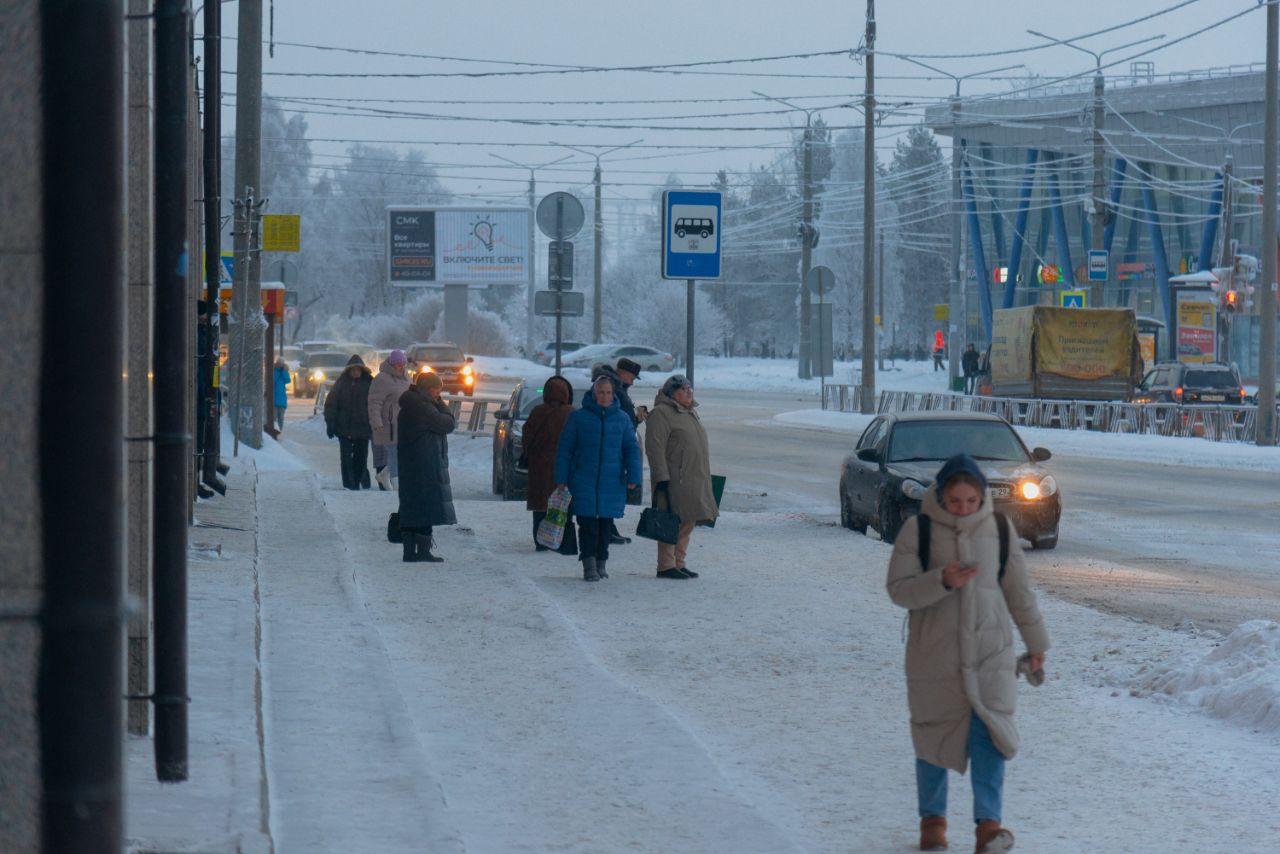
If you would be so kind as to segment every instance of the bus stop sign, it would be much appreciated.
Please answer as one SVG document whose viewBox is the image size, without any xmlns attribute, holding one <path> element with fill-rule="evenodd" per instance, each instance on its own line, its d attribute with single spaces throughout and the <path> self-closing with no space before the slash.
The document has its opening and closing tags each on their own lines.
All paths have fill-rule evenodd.
<svg viewBox="0 0 1280 854">
<path fill-rule="evenodd" d="M 667 191 L 663 193 L 662 254 L 662 277 L 666 279 L 718 279 L 721 273 L 722 194 L 714 191 Z"/>
</svg>

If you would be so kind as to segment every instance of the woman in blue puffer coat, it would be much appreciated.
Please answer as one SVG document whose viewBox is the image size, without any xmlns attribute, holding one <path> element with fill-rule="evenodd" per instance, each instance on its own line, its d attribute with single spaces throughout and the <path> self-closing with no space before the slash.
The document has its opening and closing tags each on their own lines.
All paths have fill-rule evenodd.
<svg viewBox="0 0 1280 854">
<path fill-rule="evenodd" d="M 582 408 L 572 413 L 566 422 L 558 441 L 555 474 L 556 486 L 567 486 L 572 497 L 571 512 L 577 517 L 579 553 L 586 582 L 608 577 L 606 566 L 612 520 L 620 518 L 624 515 L 627 487 L 638 488 L 642 477 L 641 456 L 632 421 L 621 409 L 614 395 L 613 383 L 603 376 L 584 395 Z"/>
</svg>

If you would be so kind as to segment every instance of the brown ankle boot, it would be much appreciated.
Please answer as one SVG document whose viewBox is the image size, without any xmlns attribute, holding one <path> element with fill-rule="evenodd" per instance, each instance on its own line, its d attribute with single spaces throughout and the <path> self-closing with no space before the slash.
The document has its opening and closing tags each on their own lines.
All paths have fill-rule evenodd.
<svg viewBox="0 0 1280 854">
<path fill-rule="evenodd" d="M 920 851 L 939 851 L 948 849 L 946 837 L 946 828 L 947 824 L 945 816 L 931 816 L 920 819 Z"/>
<path fill-rule="evenodd" d="M 1004 828 L 996 820 L 983 820 L 976 825 L 975 831 L 976 837 L 975 854 L 1000 854 L 1013 850 L 1014 844 L 1014 836 L 1010 831 Z"/>
</svg>

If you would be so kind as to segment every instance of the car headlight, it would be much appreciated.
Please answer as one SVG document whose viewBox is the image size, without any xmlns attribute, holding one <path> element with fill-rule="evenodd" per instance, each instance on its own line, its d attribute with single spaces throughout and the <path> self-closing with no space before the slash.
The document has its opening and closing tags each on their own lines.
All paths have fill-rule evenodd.
<svg viewBox="0 0 1280 854">
<path fill-rule="evenodd" d="M 1019 490 L 1023 498 L 1029 500 L 1037 500 L 1041 495 L 1041 489 L 1040 485 L 1032 481 L 1024 481 L 1021 485 Z"/>
<path fill-rule="evenodd" d="M 465 385 L 474 385 L 474 377 L 470 375 L 466 375 L 464 378 Z"/>
<path fill-rule="evenodd" d="M 469 364 L 462 366 L 460 373 L 469 377 L 473 372 L 472 366 Z"/>
<path fill-rule="evenodd" d="M 314 381 L 322 381 L 325 379 L 325 375 L 323 371 L 319 370 L 314 370 L 311 375 L 311 379 Z"/>
<path fill-rule="evenodd" d="M 902 482 L 901 491 L 905 496 L 914 500 L 923 500 L 926 493 L 926 487 L 917 481 L 910 479 L 906 479 Z"/>
<path fill-rule="evenodd" d="M 1041 494 L 1046 497 L 1054 495 L 1057 491 L 1056 480 L 1051 476 L 1046 476 L 1041 480 L 1039 485 Z"/>
</svg>

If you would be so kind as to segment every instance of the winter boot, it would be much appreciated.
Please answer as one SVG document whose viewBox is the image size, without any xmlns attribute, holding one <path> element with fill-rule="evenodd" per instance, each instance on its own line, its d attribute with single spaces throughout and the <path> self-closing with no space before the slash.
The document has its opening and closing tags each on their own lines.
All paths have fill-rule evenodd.
<svg viewBox="0 0 1280 854">
<path fill-rule="evenodd" d="M 414 534 L 413 537 L 417 544 L 417 548 L 416 561 L 436 563 L 445 561 L 442 557 L 433 555 L 431 550 L 434 544 L 433 537 L 423 534 Z"/>
<path fill-rule="evenodd" d="M 381 491 L 389 491 L 392 489 L 390 472 L 388 467 L 383 467 L 378 470 L 375 478 Z"/>
<path fill-rule="evenodd" d="M 403 549 L 403 562 L 417 562 L 416 535 L 409 532 L 403 532 L 401 536 Z"/>
<path fill-rule="evenodd" d="M 920 851 L 938 851 L 947 849 L 946 830 L 947 823 L 945 816 L 931 816 L 920 819 Z"/>
<path fill-rule="evenodd" d="M 596 559 L 593 557 L 587 557 L 582 560 L 584 582 L 595 582 L 600 580 L 600 576 L 598 572 Z"/>
<path fill-rule="evenodd" d="M 364 467 L 361 471 L 357 488 L 364 489 L 371 489 L 371 481 L 368 469 Z"/>
<path fill-rule="evenodd" d="M 976 839 L 975 854 L 1003 854 L 1014 849 L 1014 835 L 1008 830 L 1001 827 L 1000 823 L 994 820 L 988 819 L 979 822 L 975 829 Z"/>
<path fill-rule="evenodd" d="M 606 570 L 607 561 L 597 559 L 596 564 L 596 569 L 598 574 L 601 579 L 606 579 L 609 577 Z"/>
<path fill-rule="evenodd" d="M 688 580 L 690 576 L 685 573 L 681 570 L 677 568 L 671 568 L 666 570 L 659 570 L 656 577 L 662 579 L 683 580 Z"/>
<path fill-rule="evenodd" d="M 680 567 L 680 571 L 690 578 L 695 578 L 700 577 L 698 573 L 687 567 Z"/>
</svg>

